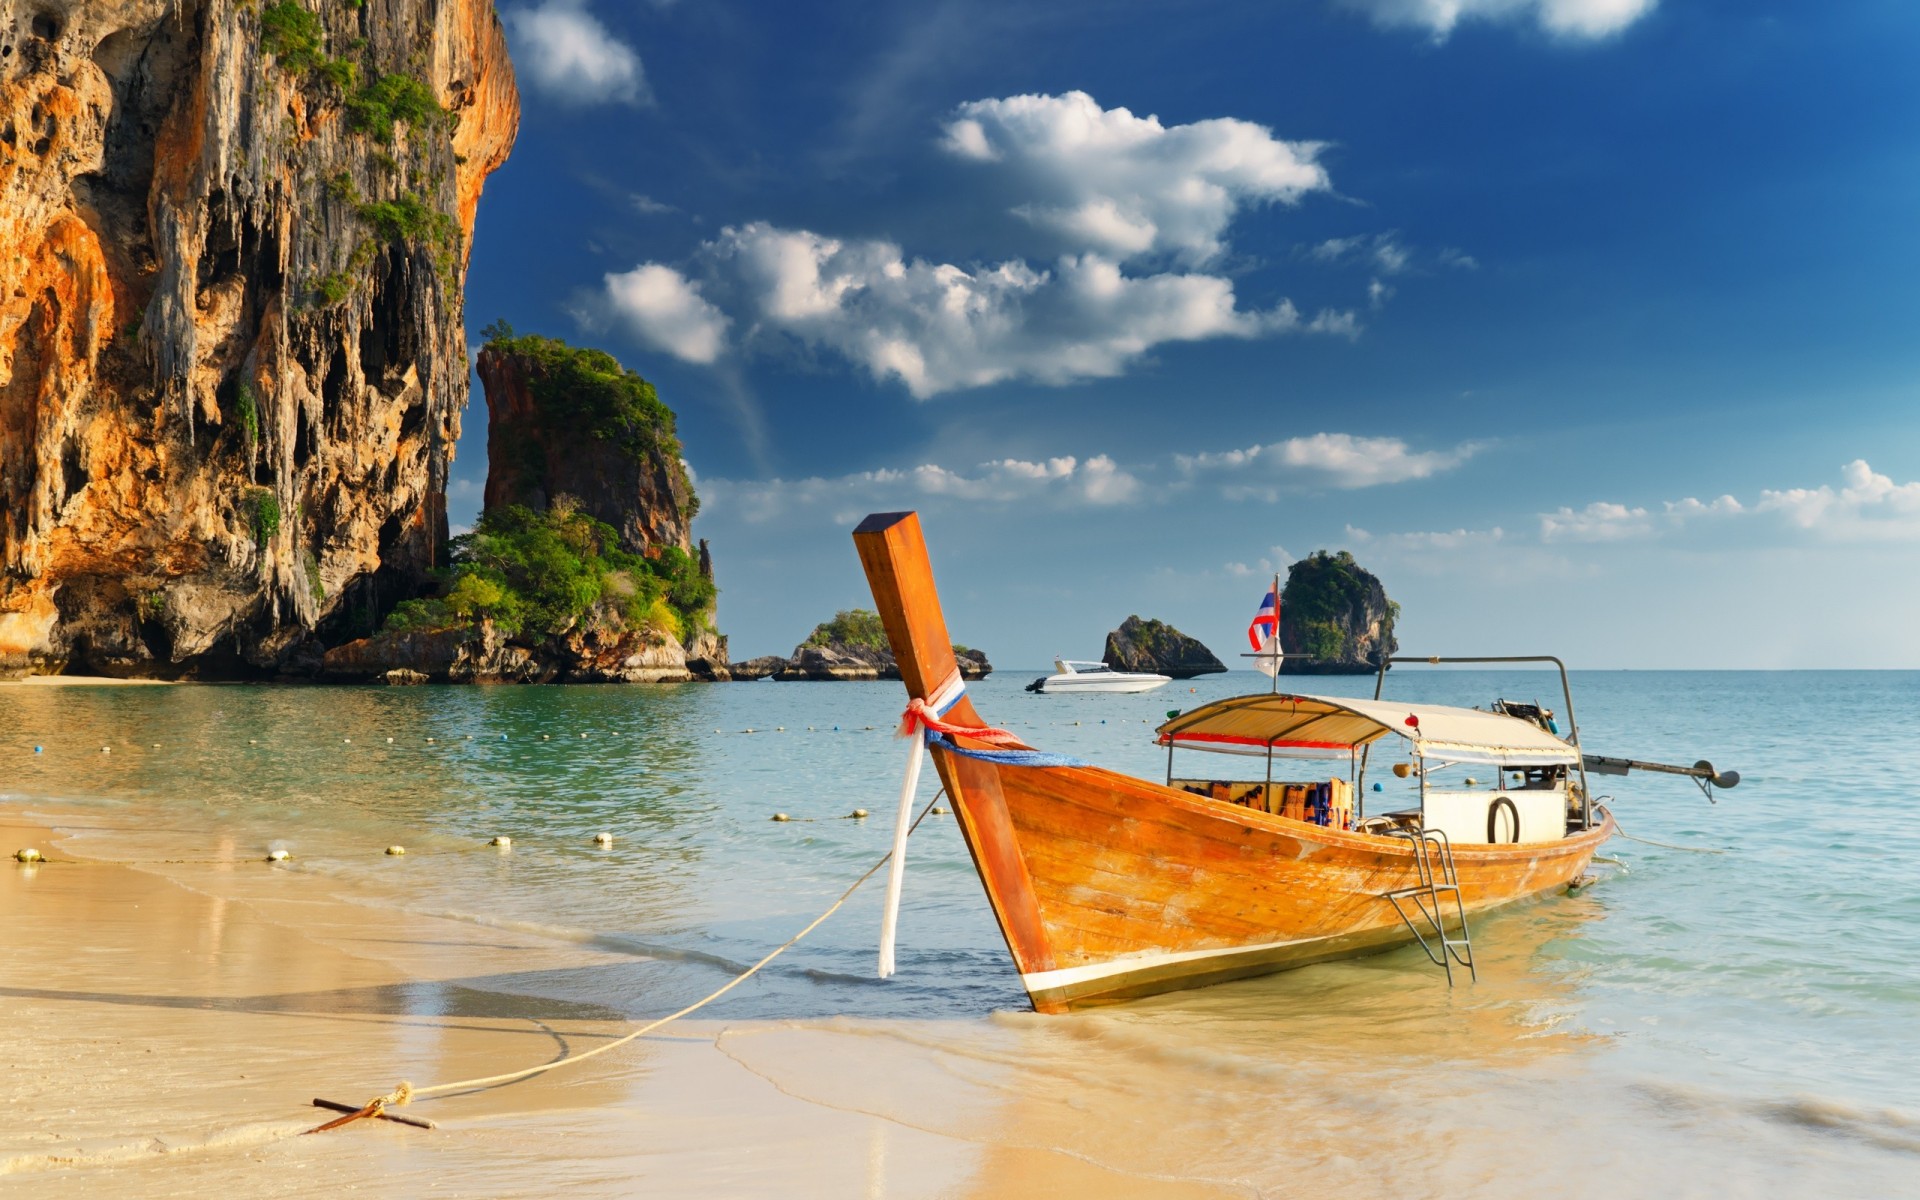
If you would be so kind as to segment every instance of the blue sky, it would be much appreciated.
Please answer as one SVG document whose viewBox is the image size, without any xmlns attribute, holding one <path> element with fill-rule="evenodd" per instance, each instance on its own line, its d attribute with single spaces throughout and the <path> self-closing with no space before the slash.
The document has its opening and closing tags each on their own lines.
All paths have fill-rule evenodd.
<svg viewBox="0 0 1920 1200">
<path fill-rule="evenodd" d="M 832 610 L 867 601 L 847 532 L 868 510 L 921 510 L 956 636 L 1010 666 L 1097 655 L 1104 632 L 1132 612 L 1166 618 L 1226 654 L 1236 650 L 1267 573 L 1316 548 L 1350 548 L 1403 604 L 1402 648 L 1419 653 L 1558 653 L 1589 667 L 1920 667 L 1920 628 L 1906 618 L 1920 585 L 1920 353 L 1915 347 L 1920 207 L 1920 11 L 1907 4 L 1683 0 L 1288 0 L 1282 3 L 771 5 L 549 0 L 503 4 L 524 99 L 521 139 L 483 198 L 467 293 L 471 330 L 493 319 L 608 349 L 653 381 L 677 412 L 723 591 L 720 618 L 737 657 L 788 649 Z M 472 520 L 485 470 L 485 413 L 477 383 L 454 473 L 453 519 Z"/>
</svg>

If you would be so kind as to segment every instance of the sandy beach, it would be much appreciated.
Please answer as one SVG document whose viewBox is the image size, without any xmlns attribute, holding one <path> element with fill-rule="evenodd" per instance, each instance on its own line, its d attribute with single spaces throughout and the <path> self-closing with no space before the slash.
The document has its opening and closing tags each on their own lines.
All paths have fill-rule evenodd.
<svg viewBox="0 0 1920 1200">
<path fill-rule="evenodd" d="M 106 676 L 33 674 L 13 679 L 0 679 L 0 687 L 77 687 L 100 686 L 110 687 L 125 686 L 143 687 L 148 686 L 179 686 L 191 681 L 110 677 Z"/>
<path fill-rule="evenodd" d="M 707 994 L 809 922 L 888 849 L 891 824 L 845 816 L 898 777 L 897 742 L 865 727 L 898 700 L 884 684 L 677 689 L 21 688 L 7 694 L 15 735 L 0 792 L 0 854 L 32 845 L 50 862 L 0 861 L 0 1194 L 51 1196 L 533 1195 L 1242 1197 L 1301 1194 L 1345 1198 L 1667 1195 L 1675 1179 L 1713 1181 L 1699 1196 L 1904 1195 L 1916 1150 L 1910 1059 L 1886 1048 L 1910 1009 L 1910 898 L 1882 895 L 1888 843 L 1841 813 L 1819 835 L 1849 849 L 1782 886 L 1783 848 L 1804 840 L 1808 811 L 1794 793 L 1713 805 L 1640 801 L 1627 828 L 1660 841 L 1734 848 L 1712 856 L 1620 843 L 1601 885 L 1475 924 L 1480 981 L 1452 988 L 1415 950 L 1052 1018 L 1028 1012 L 957 829 L 935 819 L 912 840 L 898 976 L 873 979 L 880 894 L 869 887 L 785 957 L 710 1008 L 606 1055 L 519 1083 L 410 1105 L 433 1131 L 368 1121 L 312 1138 L 315 1096 L 359 1104 L 406 1081 L 421 1086 L 512 1071 L 597 1046 Z M 1035 737 L 1088 756 L 1136 747 L 1143 775 L 1159 766 L 1144 738 L 1033 708 Z M 1694 704 L 1720 723 L 1714 738 L 1740 750 L 1751 708 L 1699 701 L 1715 681 L 1677 678 L 1664 712 Z M 1594 721 L 1639 722 L 1648 682 L 1594 680 Z M 1792 937 L 1785 965 L 1742 940 L 1762 926 Z M 1018 678 L 976 689 L 996 709 L 1017 712 Z M 1870 802 L 1891 815 L 1905 795 L 1891 778 Z M 1807 763 L 1793 778 L 1830 779 L 1827 763 Z M 1807 680 L 1749 683 L 1786 695 Z"/>
<path fill-rule="evenodd" d="M 0 870 L 0 919 L 7 929 L 5 1076 L 0 1081 L 0 1187 L 39 1195 L 301 1195 L 365 1187 L 410 1194 L 503 1195 L 569 1190 L 802 1196 L 1002 1194 L 1015 1181 L 1056 1194 L 1175 1197 L 1227 1194 L 1214 1187 L 1121 1176 L 1065 1154 L 1002 1146 L 982 1156 L 976 1144 L 785 1092 L 719 1043 L 784 1032 L 781 1024 L 688 1021 L 596 1061 L 489 1091 L 426 1102 L 406 1111 L 437 1123 L 432 1132 L 372 1121 L 314 1138 L 298 1135 L 331 1115 L 306 1106 L 314 1096 L 361 1102 L 405 1079 L 421 1084 L 507 1071 L 591 1046 L 631 1026 L 514 995 L 514 982 L 543 972 L 590 971 L 619 957 L 491 929 L 339 902 L 295 869 L 269 868 L 232 843 L 213 845 L 204 860 L 133 866 L 77 856 L 41 822 L 16 809 L 0 814 L 0 841 L 40 848 L 50 861 Z M 826 1071 L 888 1070 L 882 1056 Z M 95 813 L 63 816 L 67 829 L 99 824 Z"/>
</svg>

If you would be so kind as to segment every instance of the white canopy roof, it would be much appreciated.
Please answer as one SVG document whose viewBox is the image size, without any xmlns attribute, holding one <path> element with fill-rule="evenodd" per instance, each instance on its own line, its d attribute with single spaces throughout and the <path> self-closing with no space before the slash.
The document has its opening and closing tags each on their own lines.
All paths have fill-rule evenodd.
<svg viewBox="0 0 1920 1200">
<path fill-rule="evenodd" d="M 1526 720 L 1474 709 L 1406 702 L 1279 693 L 1249 695 L 1217 701 L 1171 719 L 1158 728 L 1159 744 L 1231 752 L 1349 752 L 1393 733 L 1419 757 L 1516 765 L 1576 764 L 1580 758 L 1577 748 Z"/>
</svg>

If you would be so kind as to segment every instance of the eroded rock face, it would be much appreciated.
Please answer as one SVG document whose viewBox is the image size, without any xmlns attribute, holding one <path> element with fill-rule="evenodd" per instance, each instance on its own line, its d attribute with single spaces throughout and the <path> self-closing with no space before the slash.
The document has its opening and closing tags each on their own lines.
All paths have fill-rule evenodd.
<svg viewBox="0 0 1920 1200">
<path fill-rule="evenodd" d="M 416 586 L 444 549 L 444 488 L 468 388 L 460 285 L 482 182 L 505 160 L 518 124 L 518 99 L 502 33 L 490 0 L 381 0 L 361 6 L 307 1 L 323 27 L 325 55 L 352 64 L 358 84 L 397 74 L 421 82 L 449 116 L 396 124 L 385 138 L 349 113 L 350 88 L 265 52 L 261 4 L 227 0 L 0 0 L 0 670 L 168 676 L 257 676 L 317 668 L 323 647 L 367 628 Z"/>
<path fill-rule="evenodd" d="M 561 416 L 547 411 L 535 396 L 532 376 L 539 368 L 535 361 L 490 345 L 482 349 L 477 364 L 489 411 L 489 458 L 484 503 L 489 510 L 514 503 L 544 511 L 557 496 L 572 497 L 581 511 L 616 529 L 626 550 L 642 554 L 652 547 L 670 545 L 692 554 L 689 480 L 677 460 L 659 451 L 637 453 L 618 440 L 596 437 Z M 700 553 L 704 573 L 711 577 L 711 563 L 703 544 Z"/>
<path fill-rule="evenodd" d="M 902 677 L 891 649 L 835 643 L 824 646 L 801 644 L 773 676 L 780 680 L 896 680 Z M 956 653 L 956 662 L 963 678 L 969 680 L 983 679 L 993 670 L 984 653 L 976 648 Z"/>
<path fill-rule="evenodd" d="M 489 623 L 472 627 L 387 634 L 346 643 L 325 652 L 322 676 L 333 681 L 359 682 L 400 679 L 439 682 L 542 682 L 553 677 L 552 669 L 538 661 L 529 648 L 513 645 Z"/>
<path fill-rule="evenodd" d="M 787 657 L 775 654 L 756 657 L 730 665 L 731 678 L 736 681 L 750 681 L 774 678 L 784 669 L 788 661 Z"/>
<path fill-rule="evenodd" d="M 689 660 L 687 648 L 672 638 L 585 622 L 564 633 L 536 639 L 505 636 L 488 621 L 472 625 L 406 632 L 389 631 L 336 646 L 325 653 L 321 676 L 335 682 L 411 681 L 449 683 L 653 683 L 729 679 L 723 644 L 712 648 L 713 654 Z"/>
<path fill-rule="evenodd" d="M 1394 631 L 1399 607 L 1390 601 L 1379 578 L 1357 564 L 1350 553 L 1319 551 L 1291 565 L 1281 597 L 1280 639 L 1285 653 L 1311 655 L 1305 659 L 1286 659 L 1281 664 L 1282 674 L 1370 674 L 1378 670 L 1382 657 L 1391 657 L 1398 649 Z"/>
<path fill-rule="evenodd" d="M 1131 614 L 1119 628 L 1108 633 L 1102 662 L 1117 671 L 1156 673 L 1175 679 L 1190 679 L 1204 674 L 1225 672 L 1227 668 L 1209 649 L 1197 640 L 1156 619 L 1145 620 Z"/>
</svg>

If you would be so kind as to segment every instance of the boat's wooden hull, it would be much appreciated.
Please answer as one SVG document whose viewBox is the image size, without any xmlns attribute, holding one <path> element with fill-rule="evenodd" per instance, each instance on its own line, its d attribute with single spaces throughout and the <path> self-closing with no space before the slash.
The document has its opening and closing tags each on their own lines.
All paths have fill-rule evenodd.
<svg viewBox="0 0 1920 1200">
<path fill-rule="evenodd" d="M 936 751 L 936 760 L 1034 1008 L 1050 1013 L 1380 951 L 1414 940 L 1385 893 L 1416 883 L 1414 853 L 1406 841 L 1334 830 L 1217 802 L 1097 768 L 1009 768 Z M 1579 877 L 1612 829 L 1610 819 L 1595 829 L 1547 844 L 1455 847 L 1456 868 L 1468 914 L 1561 889 Z"/>
<path fill-rule="evenodd" d="M 1415 850 L 1404 840 L 1337 831 L 1212 800 L 1098 768 L 1012 766 L 935 749 L 935 762 L 1014 960 L 1036 1009 L 1050 1013 L 1376 951 L 1414 938 L 1385 893 L 1415 884 Z M 957 669 L 917 519 L 911 512 L 869 516 L 853 534 L 909 697 L 923 702 L 957 680 Z M 1468 914 L 1564 887 L 1579 876 L 1613 828 L 1610 817 L 1597 827 L 1551 843 L 1455 847 L 1458 878 Z M 943 718 L 963 748 L 986 749 L 998 744 L 966 736 L 986 724 L 962 694 Z"/>
</svg>

